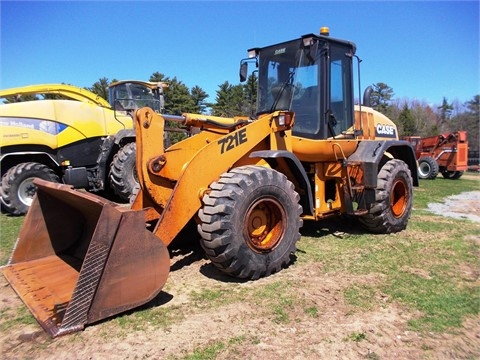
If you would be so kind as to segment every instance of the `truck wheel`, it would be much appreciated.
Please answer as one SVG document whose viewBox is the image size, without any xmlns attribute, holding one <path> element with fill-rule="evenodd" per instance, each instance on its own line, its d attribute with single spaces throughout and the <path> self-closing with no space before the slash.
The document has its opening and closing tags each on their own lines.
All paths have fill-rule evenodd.
<svg viewBox="0 0 480 360">
<path fill-rule="evenodd" d="M 60 182 L 59 178 L 54 172 L 54 171 L 45 165 L 33 162 L 19 164 L 9 169 L 2 178 L 1 195 L 1 200 L 6 211 L 13 215 L 22 215 L 27 212 L 33 200 L 36 191 L 36 187 L 33 183 L 34 178 L 39 178 L 56 183 Z"/>
<path fill-rule="evenodd" d="M 446 179 L 449 179 L 454 180 L 458 179 L 463 175 L 463 171 L 451 171 L 445 170 L 441 172 L 442 176 Z"/>
<path fill-rule="evenodd" d="M 274 170 L 259 166 L 241 166 L 221 175 L 220 179 L 210 186 L 210 192 L 203 197 L 204 206 L 198 212 L 200 223 L 197 228 L 201 236 L 200 242 L 208 257 L 217 268 L 235 277 L 249 279 L 255 279 L 275 273 L 290 263 L 292 253 L 296 251 L 296 243 L 300 237 L 299 229 L 302 225 L 300 199 L 291 182 L 282 174 Z"/>
<path fill-rule="evenodd" d="M 433 157 L 424 157 L 420 159 L 419 158 L 418 174 L 419 178 L 424 179 L 435 179 L 438 174 L 439 170 L 439 168 L 438 164 Z"/>
<path fill-rule="evenodd" d="M 359 222 L 368 230 L 374 233 L 382 233 L 386 234 L 391 233 L 398 232 L 406 228 L 409 217 L 411 212 L 413 200 L 413 183 L 410 171 L 407 165 L 402 160 L 396 159 L 392 159 L 385 163 L 378 174 L 376 194 L 376 199 L 370 208 L 369 213 L 358 218 Z"/>
<path fill-rule="evenodd" d="M 136 146 L 135 142 L 125 144 L 115 155 L 110 166 L 110 172 L 109 177 L 110 181 L 110 185 L 116 195 L 121 201 L 128 202 L 133 191 L 136 186 L 139 186 L 139 183 L 136 171 Z"/>
</svg>

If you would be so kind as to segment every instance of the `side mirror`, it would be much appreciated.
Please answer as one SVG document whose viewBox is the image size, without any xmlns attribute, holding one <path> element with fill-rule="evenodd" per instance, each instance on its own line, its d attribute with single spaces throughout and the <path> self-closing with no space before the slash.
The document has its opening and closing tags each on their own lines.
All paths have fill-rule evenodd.
<svg viewBox="0 0 480 360">
<path fill-rule="evenodd" d="M 246 62 L 242 62 L 240 66 L 240 70 L 239 72 L 240 78 L 240 82 L 244 82 L 247 80 L 248 68 L 248 63 Z"/>
</svg>

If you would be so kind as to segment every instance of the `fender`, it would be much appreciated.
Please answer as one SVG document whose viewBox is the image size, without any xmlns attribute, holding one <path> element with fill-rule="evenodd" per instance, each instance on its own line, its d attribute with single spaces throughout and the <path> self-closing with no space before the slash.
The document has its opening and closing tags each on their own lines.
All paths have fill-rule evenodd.
<svg viewBox="0 0 480 360">
<path fill-rule="evenodd" d="M 35 156 L 44 156 L 48 158 L 53 163 L 57 166 L 60 166 L 56 158 L 55 158 L 50 154 L 46 152 L 32 151 L 22 151 L 24 152 L 19 152 L 5 153 L 0 155 L 0 162 L 5 161 L 3 160 L 8 158 L 8 159 L 16 157 L 21 157 L 26 156 L 30 157 Z"/>
<path fill-rule="evenodd" d="M 104 139 L 100 152 L 97 159 L 98 170 L 99 172 L 98 177 L 101 179 L 105 179 L 106 177 L 109 160 L 112 158 L 112 151 L 115 146 L 121 147 L 127 143 L 135 141 L 135 129 L 123 129 L 118 132 L 114 135 L 109 136 Z"/>
<path fill-rule="evenodd" d="M 114 143 L 120 146 L 122 146 L 126 144 L 127 143 L 136 141 L 135 140 L 135 129 L 131 128 L 132 129 L 125 129 L 119 130 L 114 136 L 113 134 L 113 139 Z"/>
<path fill-rule="evenodd" d="M 2 176 L 12 167 L 24 162 L 35 162 L 43 164 L 47 166 L 53 170 L 58 176 L 61 176 L 60 165 L 55 155 L 44 151 L 31 151 L 9 152 L 5 153 L 5 149 L 3 147 L 0 151 L 0 167 Z"/>
<path fill-rule="evenodd" d="M 252 152 L 249 156 L 251 158 L 263 158 L 274 170 L 277 157 L 284 160 L 294 176 L 296 181 L 300 184 L 301 188 L 305 189 L 305 195 L 301 196 L 300 204 L 303 208 L 305 214 L 312 215 L 314 214 L 313 199 L 310 182 L 304 168 L 298 158 L 291 152 L 284 150 L 264 150 Z"/>
<path fill-rule="evenodd" d="M 378 166 L 385 153 L 391 154 L 394 158 L 402 160 L 406 163 L 410 170 L 414 187 L 419 185 L 418 179 L 417 164 L 414 148 L 410 142 L 402 140 L 384 140 L 380 141 L 361 141 L 357 149 L 347 160 L 347 162 L 360 162 L 364 163 L 365 179 L 365 186 L 368 188 L 376 188 L 377 180 Z"/>
</svg>

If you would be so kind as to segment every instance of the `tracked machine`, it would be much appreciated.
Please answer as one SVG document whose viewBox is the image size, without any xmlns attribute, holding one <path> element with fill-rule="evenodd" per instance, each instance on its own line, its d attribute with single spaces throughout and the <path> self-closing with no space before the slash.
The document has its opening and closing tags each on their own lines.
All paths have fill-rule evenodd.
<svg viewBox="0 0 480 360">
<path fill-rule="evenodd" d="M 46 331 L 53 337 L 81 330 L 87 325 L 146 303 L 158 295 L 167 279 L 170 267 L 168 246 L 189 223 L 196 222 L 202 248 L 214 266 L 233 277 L 256 279 L 279 271 L 291 262 L 303 221 L 315 221 L 341 214 L 349 214 L 345 222 L 355 217 L 368 230 L 375 233 L 393 233 L 405 229 L 412 209 L 413 187 L 418 185 L 415 155 L 410 143 L 398 140 L 396 126 L 383 115 L 368 107 L 368 90 L 363 105 L 354 106 L 353 75 L 355 44 L 324 35 L 310 34 L 293 40 L 249 51 L 249 58 L 242 60 L 240 74 L 243 81 L 248 73 L 248 63 L 258 66 L 257 114 L 254 118 L 244 117 L 228 118 L 191 114 L 180 116 L 161 115 L 147 107 L 135 112 L 137 156 L 136 161 L 140 188 L 129 208 L 90 194 L 77 191 L 68 186 L 39 180 L 37 195 L 26 217 L 10 261 L 3 269 L 3 274 Z M 164 150 L 162 139 L 166 120 L 181 122 L 185 128 L 194 127 L 202 130 Z"/>
</svg>

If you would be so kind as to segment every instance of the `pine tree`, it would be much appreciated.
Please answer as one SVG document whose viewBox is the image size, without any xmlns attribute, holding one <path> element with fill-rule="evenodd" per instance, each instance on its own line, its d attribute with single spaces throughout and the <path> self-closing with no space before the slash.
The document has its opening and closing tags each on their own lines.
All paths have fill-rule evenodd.
<svg viewBox="0 0 480 360">
<path fill-rule="evenodd" d="M 246 82 L 243 86 L 243 90 L 244 94 L 246 108 L 243 112 L 253 118 L 257 111 L 257 105 L 256 101 L 257 97 L 257 78 L 255 73 L 252 73 L 248 78 Z"/>
<path fill-rule="evenodd" d="M 390 102 L 394 95 L 393 89 L 386 84 L 381 82 L 376 84 L 372 84 L 374 90 L 371 95 L 371 104 L 373 108 L 382 113 L 388 117 L 391 111 L 390 106 L 391 108 Z"/>
<path fill-rule="evenodd" d="M 191 96 L 195 107 L 194 112 L 202 114 L 206 112 L 207 105 L 205 101 L 205 99 L 209 97 L 209 96 L 202 88 L 198 86 L 194 86 L 191 90 Z"/>
<path fill-rule="evenodd" d="M 399 135 L 401 136 L 409 136 L 416 135 L 417 129 L 416 130 L 415 120 L 413 115 L 409 108 L 407 103 L 405 103 L 403 108 L 400 114 L 399 115 L 398 121 L 402 126 L 402 134 Z"/>
<path fill-rule="evenodd" d="M 232 85 L 227 81 L 220 85 L 217 91 L 216 99 L 216 103 L 210 104 L 212 109 L 212 114 L 216 116 L 232 117 L 237 116 L 247 116 L 249 112 L 249 107 L 248 102 L 245 98 L 244 89 L 244 85 Z"/>
<path fill-rule="evenodd" d="M 3 103 L 6 104 L 19 102 L 30 101 L 39 100 L 39 98 L 37 95 L 33 94 L 27 95 L 29 94 L 25 95 L 17 95 L 7 96 L 3 99 Z"/>
<path fill-rule="evenodd" d="M 450 122 L 451 131 L 463 130 L 467 132 L 467 137 L 470 151 L 479 151 L 480 141 L 480 95 L 476 95 L 473 99 L 469 101 L 464 104 L 466 111 L 460 113 L 453 117 Z"/>
<path fill-rule="evenodd" d="M 104 99 L 108 101 L 109 100 L 108 95 L 109 92 L 108 87 L 111 83 L 118 81 L 116 80 L 109 81 L 108 79 L 104 77 L 105 78 L 101 78 L 96 82 L 95 82 L 91 88 L 86 89 L 93 93 L 98 95 Z"/>
<path fill-rule="evenodd" d="M 442 103 L 442 105 L 437 108 L 440 112 L 437 123 L 438 127 L 442 133 L 443 132 L 448 128 L 448 123 L 450 119 L 453 108 L 452 104 L 449 104 L 446 98 L 444 96 Z"/>
</svg>

